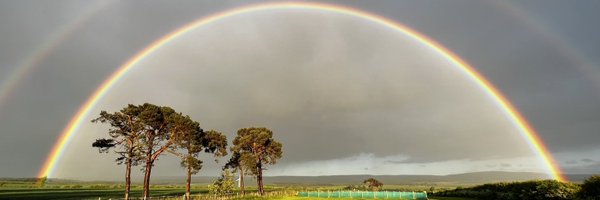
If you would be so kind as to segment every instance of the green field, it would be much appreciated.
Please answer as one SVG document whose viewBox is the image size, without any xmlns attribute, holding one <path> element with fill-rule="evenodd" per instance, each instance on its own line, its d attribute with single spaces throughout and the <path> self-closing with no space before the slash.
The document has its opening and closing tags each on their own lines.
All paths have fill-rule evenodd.
<svg viewBox="0 0 600 200">
<path fill-rule="evenodd" d="M 123 190 L 122 185 L 116 184 L 85 183 L 73 184 L 59 183 L 49 184 L 41 188 L 34 183 L 30 182 L 16 182 L 4 182 L 0 188 L 0 199 L 97 199 L 116 199 L 123 198 Z M 325 191 L 326 190 L 339 190 L 344 186 L 312 186 L 308 185 L 296 186 L 275 186 L 271 185 L 266 188 L 269 193 L 267 197 L 245 196 L 247 197 L 235 197 L 231 199 L 291 199 L 313 199 L 315 198 L 299 197 L 295 196 L 296 191 L 317 190 Z M 160 199 L 181 199 L 185 190 L 183 185 L 154 185 L 151 190 L 151 194 L 152 198 L 161 197 Z M 206 186 L 193 185 L 192 194 L 196 199 L 206 199 L 211 197 L 208 193 Z M 394 185 L 384 187 L 388 190 L 400 189 L 404 190 L 412 188 L 421 191 L 427 186 Z M 141 185 L 133 185 L 130 197 L 140 197 L 142 193 Z M 451 200 L 462 200 L 459 198 L 432 198 L 430 199 Z M 249 191 L 252 192 L 256 190 L 250 186 Z M 349 199 L 347 198 L 336 198 L 339 199 Z"/>
<path fill-rule="evenodd" d="M 5 180 L 0 182 L 0 199 L 64 199 L 68 200 L 81 199 L 116 199 L 123 198 L 124 189 L 122 184 L 116 183 L 84 182 L 51 182 L 42 187 L 38 186 L 35 181 L 27 180 L 15 180 L 9 181 Z M 264 188 L 269 192 L 269 197 L 260 197 L 248 196 L 244 198 L 231 198 L 235 199 L 259 200 L 264 199 L 284 199 L 288 200 L 303 199 L 315 199 L 317 198 L 297 197 L 295 195 L 297 191 L 335 191 L 343 189 L 344 185 L 268 185 Z M 183 184 L 163 184 L 161 185 L 153 185 L 151 191 L 151 195 L 154 199 L 161 196 L 159 199 L 180 199 L 184 194 L 185 189 Z M 387 185 L 382 188 L 389 191 L 427 191 L 433 186 L 429 185 Z M 207 184 L 196 184 L 192 186 L 192 196 L 196 199 L 205 199 L 210 196 L 208 192 Z M 129 197 L 140 197 L 142 193 L 142 189 L 141 185 L 132 185 L 132 190 Z M 454 188 L 454 186 L 445 185 L 445 186 L 436 185 L 436 189 L 447 189 Z M 429 199 L 450 200 L 461 200 L 461 198 L 436 198 Z M 256 191 L 256 187 L 247 187 L 247 191 L 252 192 Z"/>
<path fill-rule="evenodd" d="M 78 199 L 110 199 L 108 198 L 117 199 L 123 197 L 123 189 L 91 189 L 87 188 L 79 189 L 43 188 L 0 188 L 0 199 Z M 184 189 L 180 188 L 156 188 L 150 191 L 152 192 L 152 197 L 171 197 L 167 199 L 182 199 L 180 198 L 184 193 Z M 258 200 L 265 199 L 297 200 L 306 199 L 318 199 L 316 198 L 296 197 L 292 195 L 283 195 L 285 196 L 257 197 L 235 198 L 233 199 L 245 199 L 250 200 L 254 199 Z M 198 195 L 207 196 L 207 190 L 198 190 L 193 191 L 193 195 L 200 199 L 202 198 Z M 435 197 L 429 199 L 448 200 L 467 200 L 469 199 L 463 198 Z M 133 189 L 131 195 L 133 197 L 141 197 L 142 189 Z M 335 198 L 341 200 L 350 198 Z"/>
<path fill-rule="evenodd" d="M 123 191 L 121 190 L 86 189 L 22 189 L 18 190 L 0 190 L 0 199 L 74 199 L 111 199 L 109 198 L 116 199 L 123 197 Z M 152 191 L 152 197 L 166 197 L 163 199 L 180 199 L 183 194 L 183 190 L 177 189 L 157 189 Z M 312 198 L 289 196 L 278 196 L 276 197 L 257 197 L 235 198 L 233 199 L 248 200 L 276 199 L 283 200 L 296 200 L 319 199 L 323 198 Z M 466 198 L 438 197 L 433 197 L 432 200 L 470 200 Z M 133 197 L 139 197 L 141 194 L 141 190 L 135 190 L 131 193 Z M 342 200 L 351 199 L 349 198 L 335 198 Z M 205 199 L 203 198 L 197 197 L 193 199 Z M 356 200 L 358 199 L 354 198 L 352 199 Z"/>
<path fill-rule="evenodd" d="M 108 199 L 109 198 L 123 198 L 123 189 L 6 189 L 2 188 L 0 191 L 0 199 L 98 199 L 99 197 Z M 156 189 L 152 191 L 152 196 L 178 196 L 183 194 L 184 189 Z M 142 191 L 138 189 L 132 191 L 131 196 L 141 196 Z"/>
</svg>

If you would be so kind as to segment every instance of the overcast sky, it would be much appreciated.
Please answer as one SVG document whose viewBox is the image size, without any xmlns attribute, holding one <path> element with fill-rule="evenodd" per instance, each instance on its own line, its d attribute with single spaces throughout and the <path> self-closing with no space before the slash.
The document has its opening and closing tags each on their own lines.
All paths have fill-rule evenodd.
<svg viewBox="0 0 600 200">
<path fill-rule="evenodd" d="M 276 138 L 284 144 L 284 159 L 267 171 L 267 175 L 385 174 L 445 174 L 492 170 L 544 172 L 545 168 L 512 123 L 482 90 L 443 57 L 404 35 L 360 18 L 319 11 L 299 10 L 279 10 L 238 15 L 196 29 L 178 38 L 144 59 L 99 102 L 86 122 L 101 110 L 116 111 L 127 104 L 148 102 L 169 106 L 194 118 L 206 129 L 221 130 L 232 140 L 237 129 L 249 126 L 266 126 L 273 130 Z M 377 14 L 409 26 L 444 45 L 470 63 L 506 95 L 537 130 L 564 170 L 569 173 L 600 173 L 600 61 L 599 14 L 600 3 L 595 1 L 542 1 L 514 2 L 458 1 L 429 1 L 327 2 L 347 6 Z M 254 3 L 180 1 L 173 3 L 158 1 L 141 2 L 65 1 L 1 1 L 0 9 L 0 89 L 12 86 L 0 95 L 0 177 L 35 177 L 61 131 L 80 106 L 102 81 L 128 59 L 153 41 L 187 23 L 207 15 Z M 86 179 L 113 179 L 121 177 L 123 168 L 113 163 L 114 155 L 100 154 L 90 146 L 93 139 L 105 136 L 107 126 L 85 123 L 74 138 L 58 166 L 54 177 Z M 176 158 L 165 156 L 157 162 L 156 176 L 183 175 Z M 219 165 L 204 155 L 206 165 L 199 175 L 217 175 Z"/>
</svg>

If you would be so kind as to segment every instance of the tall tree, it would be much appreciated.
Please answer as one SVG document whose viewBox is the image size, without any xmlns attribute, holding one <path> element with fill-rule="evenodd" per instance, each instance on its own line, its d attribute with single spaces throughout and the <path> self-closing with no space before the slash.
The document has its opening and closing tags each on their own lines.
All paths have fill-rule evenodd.
<svg viewBox="0 0 600 200">
<path fill-rule="evenodd" d="M 181 113 L 176 113 L 172 108 L 164 106 L 158 106 L 146 103 L 140 106 L 141 110 L 139 114 L 139 120 L 143 123 L 144 127 L 143 133 L 140 142 L 142 145 L 142 154 L 144 157 L 144 179 L 143 186 L 144 184 L 143 199 L 148 199 L 150 195 L 150 185 L 151 171 L 155 161 L 161 154 L 171 146 L 179 135 L 178 129 L 181 128 L 181 124 L 175 122 L 181 117 Z"/>
<path fill-rule="evenodd" d="M 233 147 L 232 149 L 233 153 L 231 157 L 228 162 L 227 162 L 223 168 L 224 170 L 227 169 L 233 169 L 239 173 L 239 185 L 242 195 L 245 195 L 245 190 L 244 175 L 248 174 L 252 174 L 256 171 L 255 160 L 249 152 L 235 152 Z"/>
<path fill-rule="evenodd" d="M 264 164 L 275 164 L 277 160 L 282 157 L 282 144 L 274 140 L 272 131 L 263 127 L 255 128 L 257 127 L 251 127 L 249 128 L 243 128 L 238 130 L 237 135 L 233 142 L 234 146 L 232 151 L 242 153 L 247 152 L 254 158 L 255 168 L 254 174 L 256 178 L 260 196 L 264 195 L 263 174 Z"/>
<path fill-rule="evenodd" d="M 139 139 L 143 131 L 143 124 L 141 124 L 138 116 L 140 111 L 140 107 L 131 104 L 119 111 L 111 114 L 102 110 L 98 118 L 92 120 L 93 123 L 105 123 L 110 124 L 111 127 L 108 132 L 110 138 L 106 139 L 106 138 L 97 139 L 92 145 L 92 147 L 98 148 L 100 153 L 108 153 L 110 148 L 115 148 L 115 153 L 120 156 L 116 159 L 117 164 L 125 164 L 126 168 L 125 175 L 125 200 L 129 199 L 129 195 L 131 187 L 131 165 L 137 165 L 141 158 Z"/>
<path fill-rule="evenodd" d="M 221 157 L 227 154 L 226 145 L 227 147 L 227 139 L 222 133 L 212 130 L 205 132 L 201 129 L 198 122 L 191 120 L 189 116 L 181 116 L 174 117 L 172 123 L 177 127 L 175 135 L 179 135 L 175 139 L 175 145 L 168 151 L 178 156 L 182 159 L 181 166 L 187 169 L 186 189 L 186 193 L 185 195 L 186 199 L 190 199 L 191 187 L 191 175 L 198 173 L 202 166 L 202 161 L 198 157 L 201 152 L 211 153 L 216 157 Z M 182 149 L 183 153 L 178 152 L 177 149 Z"/>
</svg>

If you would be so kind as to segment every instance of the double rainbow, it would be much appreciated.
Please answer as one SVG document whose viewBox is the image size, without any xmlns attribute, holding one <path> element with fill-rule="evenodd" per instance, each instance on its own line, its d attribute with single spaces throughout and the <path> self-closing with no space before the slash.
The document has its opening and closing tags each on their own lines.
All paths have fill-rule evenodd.
<svg viewBox="0 0 600 200">
<path fill-rule="evenodd" d="M 407 36 L 428 47 L 455 65 L 468 77 L 484 90 L 519 129 L 529 145 L 544 163 L 547 171 L 555 180 L 566 181 L 547 148 L 535 131 L 509 101 L 486 79 L 465 61 L 440 44 L 424 35 L 401 24 L 377 15 L 347 7 L 328 4 L 291 2 L 293 3 L 271 3 L 254 5 L 231 10 L 204 17 L 186 25 L 160 38 L 132 57 L 99 86 L 96 90 L 81 107 L 62 132 L 57 142 L 53 148 L 39 173 L 39 177 L 51 177 L 64 151 L 93 108 L 120 79 L 139 62 L 162 46 L 194 29 L 213 22 L 233 16 L 248 13 L 276 10 L 296 9 L 326 11 L 356 17 L 387 27 Z"/>
</svg>

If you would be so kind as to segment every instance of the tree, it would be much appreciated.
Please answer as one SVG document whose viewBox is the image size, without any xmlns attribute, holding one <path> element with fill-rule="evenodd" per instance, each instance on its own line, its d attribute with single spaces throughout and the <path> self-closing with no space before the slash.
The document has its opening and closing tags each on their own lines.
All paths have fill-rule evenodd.
<svg viewBox="0 0 600 200">
<path fill-rule="evenodd" d="M 243 196 L 245 194 L 245 190 L 244 175 L 247 174 L 253 174 L 256 170 L 256 164 L 254 160 L 255 160 L 249 152 L 235 152 L 232 147 L 232 149 L 233 153 L 231 158 L 230 159 L 225 165 L 222 169 L 233 169 L 239 173 L 239 184 L 240 190 Z"/>
<path fill-rule="evenodd" d="M 128 200 L 131 187 L 131 165 L 137 165 L 141 159 L 139 138 L 143 133 L 143 125 L 139 120 L 140 107 L 129 104 L 128 106 L 117 112 L 111 114 L 102 110 L 98 118 L 92 120 L 93 123 L 105 123 L 110 124 L 111 128 L 109 128 L 108 135 L 111 137 L 108 139 L 104 138 L 98 139 L 92 144 L 92 147 L 98 148 L 100 153 L 108 153 L 110 148 L 116 148 L 114 152 L 120 156 L 115 160 L 119 165 L 124 163 L 126 165 L 125 182 L 125 199 Z"/>
<path fill-rule="evenodd" d="M 43 176 L 43 177 L 38 178 L 38 181 L 39 187 L 44 187 L 47 181 L 47 176 Z"/>
<path fill-rule="evenodd" d="M 431 186 L 429 189 L 429 193 L 433 193 L 431 194 L 435 193 L 436 189 L 434 186 Z"/>
<path fill-rule="evenodd" d="M 172 108 L 164 106 L 158 106 L 147 103 L 139 106 L 141 110 L 138 117 L 144 126 L 142 137 L 140 137 L 140 143 L 142 147 L 142 153 L 144 160 L 144 179 L 143 186 L 144 184 L 143 199 L 148 199 L 150 195 L 150 185 L 151 171 L 154 163 L 161 154 L 173 145 L 174 141 L 180 136 L 178 129 L 183 129 L 182 124 L 177 122 L 181 117 L 181 113 L 176 113 Z"/>
<path fill-rule="evenodd" d="M 589 200 L 600 200 L 600 175 L 593 175 L 584 181 L 584 182 L 581 186 L 581 190 L 579 195 L 582 199 Z"/>
<path fill-rule="evenodd" d="M 370 178 L 363 181 L 363 183 L 367 185 L 368 188 L 373 191 L 377 191 L 381 189 L 382 186 L 383 188 L 383 183 L 373 178 Z"/>
<path fill-rule="evenodd" d="M 179 135 L 175 139 L 175 144 L 170 152 L 178 156 L 182 159 L 181 166 L 187 169 L 186 190 L 186 199 L 190 199 L 191 187 L 191 175 L 198 173 L 202 166 L 202 161 L 197 158 L 201 152 L 212 153 L 216 157 L 221 157 L 227 154 L 226 145 L 227 147 L 227 139 L 222 133 L 212 130 L 205 132 L 201 129 L 198 122 L 191 120 L 189 116 L 184 116 L 180 115 L 173 118 L 172 123 L 177 127 L 175 135 Z M 185 152 L 180 153 L 175 150 L 181 149 Z"/>
<path fill-rule="evenodd" d="M 227 169 L 224 169 L 222 173 L 220 178 L 217 179 L 213 184 L 209 186 L 209 192 L 212 194 L 220 195 L 224 195 L 233 193 L 234 185 L 235 183 L 232 176 L 231 172 Z"/>
<path fill-rule="evenodd" d="M 234 152 L 247 153 L 254 159 L 255 169 L 253 172 L 256 178 L 260 195 L 264 195 L 263 176 L 263 165 L 268 164 L 275 164 L 277 160 L 282 157 L 282 144 L 274 140 L 272 131 L 263 127 L 255 128 L 257 127 L 252 127 L 248 128 L 243 128 L 238 130 L 237 135 L 233 142 L 234 146 L 233 149 Z"/>
</svg>

